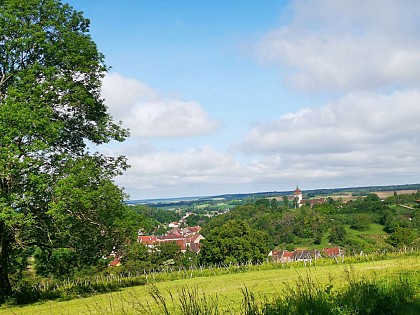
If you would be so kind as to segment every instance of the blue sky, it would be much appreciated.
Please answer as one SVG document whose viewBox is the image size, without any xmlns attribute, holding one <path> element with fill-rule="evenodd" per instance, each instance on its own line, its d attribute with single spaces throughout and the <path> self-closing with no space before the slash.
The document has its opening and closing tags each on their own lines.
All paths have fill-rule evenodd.
<svg viewBox="0 0 420 315">
<path fill-rule="evenodd" d="M 91 34 L 111 69 L 103 83 L 103 94 L 112 115 L 131 130 L 131 138 L 122 144 L 113 143 L 98 149 L 107 154 L 127 156 L 131 168 L 116 181 L 134 199 L 158 198 L 283 190 L 291 190 L 298 184 L 303 189 L 414 183 L 420 182 L 420 38 L 420 4 L 416 1 L 335 1 L 331 0 L 269 1 L 168 1 L 136 0 L 120 2 L 108 0 L 95 1 L 73 0 L 68 2 L 91 20 Z"/>
</svg>

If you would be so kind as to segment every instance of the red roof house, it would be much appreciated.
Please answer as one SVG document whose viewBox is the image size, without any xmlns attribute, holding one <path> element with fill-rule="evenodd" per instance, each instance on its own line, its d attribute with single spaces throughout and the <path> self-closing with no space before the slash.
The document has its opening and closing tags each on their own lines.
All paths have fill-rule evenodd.
<svg viewBox="0 0 420 315">
<path fill-rule="evenodd" d="M 334 257 L 341 256 L 343 253 L 340 248 L 341 247 L 332 247 L 330 248 L 325 248 L 321 251 L 328 257 Z"/>
<path fill-rule="evenodd" d="M 157 237 L 153 236 L 139 236 L 138 238 L 138 242 L 145 244 L 147 246 L 153 246 L 157 241 Z"/>
<path fill-rule="evenodd" d="M 270 252 L 269 256 L 271 256 L 273 261 L 276 262 L 283 262 L 281 263 L 289 262 L 293 260 L 293 256 L 294 252 L 292 252 L 285 250 L 274 250 Z"/>
</svg>

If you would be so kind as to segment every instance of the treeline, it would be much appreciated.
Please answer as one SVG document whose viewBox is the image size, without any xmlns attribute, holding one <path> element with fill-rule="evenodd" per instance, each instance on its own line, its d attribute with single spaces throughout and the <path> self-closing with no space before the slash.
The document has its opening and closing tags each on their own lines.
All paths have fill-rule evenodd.
<svg viewBox="0 0 420 315">
<path fill-rule="evenodd" d="M 326 196 L 335 194 L 346 193 L 350 193 L 356 196 L 365 196 L 370 193 L 388 191 L 416 190 L 420 190 L 420 184 L 406 184 L 402 185 L 377 186 L 355 187 L 341 188 L 323 189 L 307 190 L 306 193 L 312 195 L 317 195 Z"/>
<path fill-rule="evenodd" d="M 208 248 L 214 243 L 214 234 L 214 230 L 231 230 L 242 223 L 242 229 L 247 230 L 258 231 L 265 234 L 264 241 L 270 249 L 276 248 L 292 250 L 296 247 L 314 247 L 323 245 L 328 246 L 341 246 L 350 253 L 375 251 L 381 249 L 385 250 L 394 247 L 418 246 L 419 242 L 418 233 L 420 226 L 420 209 L 414 204 L 414 200 L 420 199 L 420 192 L 412 194 L 391 196 L 382 202 L 376 194 L 371 194 L 346 203 L 329 198 L 325 203 L 315 205 L 311 207 L 307 205 L 296 209 L 292 205 L 279 202 L 274 199 L 262 199 L 250 204 L 239 206 L 227 213 L 213 218 L 203 226 L 202 234 L 207 238 L 203 242 L 203 250 L 202 255 L 207 255 Z M 232 238 L 233 232 L 225 235 L 218 245 L 228 244 L 230 254 L 224 257 L 227 261 L 231 260 L 236 247 Z M 410 205 L 409 216 L 405 207 L 403 215 L 397 206 L 403 202 Z M 374 225 L 380 229 L 380 238 L 367 231 Z M 236 259 L 241 260 L 240 248 Z M 356 236 L 358 232 L 366 232 L 360 237 Z M 241 236 L 239 227 L 236 231 L 237 236 Z"/>
<path fill-rule="evenodd" d="M 337 194 L 347 192 L 353 193 L 357 195 L 364 196 L 372 192 L 387 191 L 414 190 L 420 190 L 420 184 L 404 184 L 402 185 L 376 186 L 346 187 L 348 188 L 333 188 L 321 189 L 305 190 L 306 194 L 313 195 L 321 195 L 325 196 L 333 194 Z M 244 194 L 234 194 L 218 195 L 213 198 L 222 198 L 226 200 L 244 200 L 248 198 L 257 199 L 288 195 L 292 195 L 294 191 L 275 191 L 271 192 L 250 193 Z"/>
<path fill-rule="evenodd" d="M 181 200 L 173 199 L 145 202 L 145 204 L 155 208 L 173 207 L 175 205 L 181 208 L 186 207 L 191 207 L 195 204 L 211 203 L 213 202 L 217 203 L 220 199 L 228 203 L 233 201 L 237 204 L 245 202 L 253 202 L 259 199 L 268 198 L 272 198 L 280 196 L 284 196 L 293 195 L 293 191 L 272 191 L 270 192 L 245 193 L 217 195 L 210 197 L 196 197 L 189 200 Z M 420 183 L 418 184 L 390 185 L 388 186 L 367 186 L 338 188 L 332 188 L 305 190 L 305 195 L 309 197 L 320 196 L 327 196 L 344 193 L 350 193 L 354 196 L 366 196 L 370 193 L 375 192 L 390 191 L 413 190 L 420 190 Z M 143 201 L 134 200 L 129 202 L 129 204 L 138 204 Z"/>
</svg>

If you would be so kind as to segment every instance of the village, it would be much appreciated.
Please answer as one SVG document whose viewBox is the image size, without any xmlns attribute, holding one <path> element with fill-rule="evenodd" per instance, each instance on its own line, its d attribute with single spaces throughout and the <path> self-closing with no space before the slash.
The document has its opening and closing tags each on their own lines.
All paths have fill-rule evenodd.
<svg viewBox="0 0 420 315">
<path fill-rule="evenodd" d="M 200 220 L 189 220 L 193 218 L 200 218 L 204 220 L 203 224 L 214 218 L 226 216 L 231 210 L 227 208 L 214 212 L 211 207 L 206 211 L 200 206 L 193 203 L 190 211 L 177 209 L 171 210 L 163 209 L 159 211 L 178 212 L 184 214 L 176 221 L 172 221 L 161 225 L 159 231 L 167 231 L 161 234 L 147 233 L 142 229 L 138 230 L 137 242 L 145 246 L 149 253 L 159 252 L 161 244 L 176 244 L 181 254 L 192 253 L 198 258 L 205 238 L 202 234 Z M 291 241 L 273 246 L 264 253 L 266 261 L 278 263 L 303 262 L 312 262 L 324 258 L 344 261 L 345 251 L 337 242 L 344 239 L 346 231 L 342 225 L 341 230 L 331 233 L 336 234 L 323 241 L 321 238 L 305 244 Z M 301 211 L 312 211 L 321 207 L 331 207 L 337 201 L 336 209 L 341 209 L 345 204 L 362 200 L 355 196 L 341 194 L 334 199 L 329 196 L 313 196 L 307 192 L 303 193 L 298 185 L 290 194 L 285 194 L 275 197 L 266 197 L 253 201 L 255 205 L 260 204 L 271 209 L 273 200 L 282 206 L 284 211 L 288 211 L 289 215 L 295 216 Z M 404 190 L 399 195 L 395 192 L 384 192 L 371 195 L 365 202 L 372 202 L 380 208 L 384 203 L 386 198 L 408 198 L 406 196 L 417 196 L 415 190 L 408 191 Z M 405 223 L 412 220 L 412 214 L 415 206 L 399 205 L 402 210 L 400 225 Z M 110 256 L 111 260 L 108 266 L 122 266 L 124 253 L 112 252 Z M 352 256 L 363 252 L 360 246 L 351 248 Z M 385 236 L 381 226 L 378 232 L 374 239 L 379 240 Z M 322 229 L 322 224 L 314 222 L 312 229 Z M 419 200 L 414 198 L 413 202 L 419 204 Z M 289 224 L 287 220 L 282 224 Z M 366 203 L 360 206 L 367 207 Z M 368 237 L 361 235 L 362 239 Z M 306 230 L 299 235 L 304 235 Z M 343 202 L 343 196 L 347 197 Z M 359 227 L 363 230 L 366 227 Z M 355 229 L 360 228 L 356 225 Z"/>
<path fill-rule="evenodd" d="M 205 239 L 200 233 L 201 227 L 198 225 L 190 227 L 186 225 L 186 219 L 195 213 L 188 212 L 177 222 L 170 222 L 168 225 L 169 230 L 163 235 L 147 235 L 141 230 L 139 230 L 137 241 L 147 247 L 150 252 L 157 249 L 159 245 L 167 243 L 175 243 L 179 248 L 181 253 L 191 252 L 195 254 L 199 254 L 201 245 L 201 241 Z M 287 250 L 275 249 L 271 250 L 267 255 L 267 260 L 278 263 L 303 262 L 310 262 L 323 258 L 331 258 L 344 260 L 344 252 L 340 247 L 326 247 L 320 250 L 314 249 L 310 250 L 305 248 L 297 248 L 291 251 Z M 292 207 L 301 208 L 304 204 L 311 207 L 317 204 L 321 204 L 325 202 L 326 198 L 321 198 L 303 199 L 303 194 L 298 185 L 291 196 L 276 197 L 279 200 L 284 200 L 284 197 L 287 197 L 288 202 L 292 202 Z M 121 260 L 122 256 L 112 251 L 111 255 L 112 259 L 108 266 L 121 266 Z"/>
</svg>

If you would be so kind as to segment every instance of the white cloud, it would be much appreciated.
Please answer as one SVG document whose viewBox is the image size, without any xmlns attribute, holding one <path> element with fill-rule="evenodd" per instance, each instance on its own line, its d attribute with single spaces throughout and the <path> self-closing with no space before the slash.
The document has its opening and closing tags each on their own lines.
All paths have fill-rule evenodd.
<svg viewBox="0 0 420 315">
<path fill-rule="evenodd" d="M 149 176 L 154 176 L 160 183 L 169 184 L 175 184 L 180 181 L 187 182 L 193 182 L 212 181 L 225 176 L 231 176 L 225 172 L 229 169 L 231 174 L 234 173 L 237 166 L 234 158 L 230 155 L 218 152 L 210 146 L 206 145 L 197 148 L 189 149 L 183 152 L 160 151 L 148 152 L 145 154 L 139 154 L 129 157 L 133 171 L 138 177 Z"/>
<path fill-rule="evenodd" d="M 270 61 L 280 64 L 287 83 L 299 89 L 313 91 L 325 90 L 330 91 L 341 91 L 392 88 L 404 86 L 414 86 L 420 83 L 420 39 L 418 35 L 420 31 L 420 1 L 361 1 L 309 0 L 309 1 L 294 1 L 291 10 L 293 15 L 291 23 L 270 32 L 262 39 L 257 48 L 260 58 L 265 62 Z"/>
<path fill-rule="evenodd" d="M 307 108 L 294 113 L 285 114 L 278 120 L 270 124 L 263 125 L 253 128 L 246 137 L 243 147 L 246 151 L 263 153 L 278 152 L 284 154 L 296 153 L 303 154 L 351 152 L 357 150 L 367 150 L 371 147 L 389 145 L 394 142 L 407 141 L 420 142 L 420 91 L 412 89 L 394 93 L 390 95 L 381 95 L 370 93 L 353 93 L 319 108 Z"/>
<path fill-rule="evenodd" d="M 126 171 L 124 175 L 118 178 L 119 185 L 127 188 L 127 192 L 135 198 L 168 197 L 202 195 L 216 193 L 225 193 L 229 190 L 228 186 L 233 185 L 242 184 L 248 180 L 244 175 L 244 170 L 233 155 L 226 153 L 220 152 L 209 145 L 203 145 L 197 148 L 192 148 L 179 152 L 164 150 L 156 148 L 141 152 L 136 152 L 129 150 L 131 153 L 127 155 L 130 166 L 131 165 L 130 169 Z M 129 152 L 125 148 L 124 152 Z"/>
<path fill-rule="evenodd" d="M 277 63 L 285 82 L 295 88 L 320 94 L 326 91 L 339 97 L 318 108 L 304 108 L 296 112 L 284 114 L 278 120 L 252 128 L 241 145 L 242 150 L 261 159 L 258 164 L 261 169 L 272 166 L 271 171 L 278 174 L 279 178 L 312 181 L 327 181 L 332 186 L 335 178 L 341 187 L 346 182 L 369 184 L 368 178 L 377 178 L 377 184 L 385 184 L 387 177 L 409 182 L 414 177 L 416 182 L 420 172 L 420 167 L 417 162 L 420 158 L 420 96 L 420 39 L 417 35 L 420 31 L 420 1 L 364 1 L 298 0 L 292 2 L 289 11 L 291 17 L 283 26 L 266 34 L 258 44 L 257 50 L 262 61 Z M 277 158 L 282 162 L 276 166 L 271 162 Z"/>
<path fill-rule="evenodd" d="M 221 122 L 211 119 L 201 106 L 196 102 L 165 98 L 156 91 L 145 84 L 134 79 L 127 78 L 117 73 L 111 73 L 104 78 L 103 85 L 103 95 L 111 113 L 115 119 L 123 121 L 123 125 L 130 129 L 132 137 L 153 138 L 160 138 L 181 137 L 202 136 L 213 132 L 221 127 Z"/>
<path fill-rule="evenodd" d="M 341 187 L 346 182 L 352 181 L 352 185 L 375 184 L 374 179 L 380 184 L 390 183 L 383 180 L 388 176 L 405 183 L 420 176 L 420 120 L 420 90 L 411 89 L 386 95 L 363 92 L 350 94 L 318 108 L 307 108 L 294 113 L 287 113 L 272 123 L 254 127 L 240 146 L 246 153 L 259 156 L 259 169 L 268 169 L 270 174 L 278 176 L 278 179 L 317 182 L 319 188 L 319 182 L 336 180 Z M 274 164 L 273 161 L 282 161 Z"/>
</svg>

